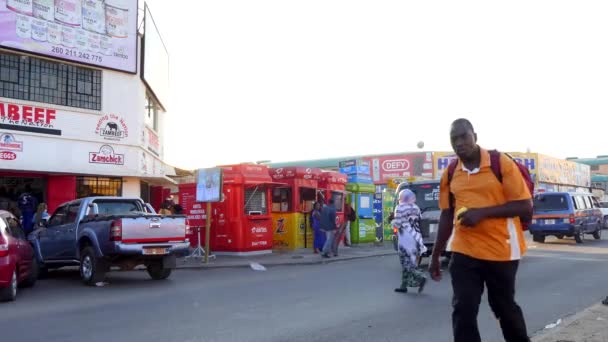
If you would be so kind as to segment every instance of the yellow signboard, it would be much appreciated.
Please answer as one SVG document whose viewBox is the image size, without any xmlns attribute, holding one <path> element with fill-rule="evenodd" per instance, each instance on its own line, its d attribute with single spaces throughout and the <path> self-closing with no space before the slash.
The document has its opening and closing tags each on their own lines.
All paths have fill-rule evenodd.
<svg viewBox="0 0 608 342">
<path fill-rule="evenodd" d="M 542 182 L 557 184 L 570 185 L 582 187 L 590 187 L 590 166 L 581 164 L 575 162 L 551 157 L 539 154 L 539 181 Z"/>
<path fill-rule="evenodd" d="M 309 216 L 305 218 L 305 214 L 301 213 L 272 213 L 273 229 L 273 249 L 278 250 L 293 250 L 306 247 L 308 248 L 312 248 L 314 235 L 313 234 L 309 218 Z M 306 230 L 306 235 L 303 234 Z"/>
<path fill-rule="evenodd" d="M 456 154 L 452 151 L 453 152 L 433 152 L 433 175 L 436 179 L 440 178 L 443 173 L 448 167 L 451 161 L 456 158 Z"/>
</svg>

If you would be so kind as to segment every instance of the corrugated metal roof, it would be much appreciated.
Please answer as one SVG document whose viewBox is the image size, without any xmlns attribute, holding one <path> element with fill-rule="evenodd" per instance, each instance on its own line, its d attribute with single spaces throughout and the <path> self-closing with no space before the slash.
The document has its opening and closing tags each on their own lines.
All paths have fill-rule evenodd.
<svg viewBox="0 0 608 342">
<path fill-rule="evenodd" d="M 583 164 L 596 166 L 594 165 L 608 165 L 608 157 L 606 158 L 589 158 L 573 159 L 569 159 L 572 161 Z"/>
<path fill-rule="evenodd" d="M 608 182 L 608 175 L 591 175 L 591 182 Z"/>
<path fill-rule="evenodd" d="M 338 169 L 338 165 L 340 161 L 353 159 L 386 156 L 423 153 L 429 153 L 426 151 L 411 151 L 407 152 L 386 153 L 382 154 L 361 155 L 353 156 L 347 156 L 335 158 L 320 159 L 312 160 L 305 160 L 285 162 L 279 162 L 273 163 L 271 162 L 263 164 L 271 168 L 284 167 L 292 167 L 296 166 L 309 167 L 316 167 L 324 169 Z"/>
</svg>

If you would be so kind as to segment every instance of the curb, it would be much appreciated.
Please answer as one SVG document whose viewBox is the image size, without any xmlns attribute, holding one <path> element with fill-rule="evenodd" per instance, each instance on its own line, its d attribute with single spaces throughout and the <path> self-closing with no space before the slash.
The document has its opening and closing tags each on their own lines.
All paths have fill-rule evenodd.
<svg viewBox="0 0 608 342">
<path fill-rule="evenodd" d="M 353 260 L 391 255 L 396 253 L 393 251 L 387 251 L 374 254 L 339 257 L 338 258 L 322 259 L 320 256 L 318 260 L 313 260 L 299 261 L 299 259 L 293 259 L 285 261 L 273 261 L 265 263 L 261 263 L 264 267 L 287 266 L 327 264 L 336 262 Z M 255 260 L 244 260 L 239 263 L 225 265 L 212 263 L 206 264 L 188 264 L 186 263 L 178 264 L 177 269 L 212 269 L 235 268 L 249 268 L 251 262 L 258 262 Z"/>
<path fill-rule="evenodd" d="M 581 319 L 586 316 L 591 312 L 601 307 L 606 306 L 600 302 L 578 312 L 562 317 L 562 321 L 560 325 L 552 329 L 542 329 L 534 333 L 531 337 L 531 342 L 537 342 L 550 337 L 555 336 L 559 334 L 565 330 L 569 329 L 571 324 Z"/>
</svg>

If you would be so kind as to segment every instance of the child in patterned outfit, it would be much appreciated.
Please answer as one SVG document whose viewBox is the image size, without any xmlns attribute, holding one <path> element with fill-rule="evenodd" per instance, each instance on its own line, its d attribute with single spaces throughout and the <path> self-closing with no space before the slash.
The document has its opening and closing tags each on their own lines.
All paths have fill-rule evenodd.
<svg viewBox="0 0 608 342">
<path fill-rule="evenodd" d="M 399 194 L 399 204 L 396 208 L 394 214 L 395 218 L 391 223 L 398 228 L 398 238 L 399 256 L 402 267 L 402 279 L 401 286 L 395 289 L 395 292 L 406 293 L 408 287 L 418 287 L 418 293 L 422 292 L 426 283 L 426 278 L 423 272 L 417 269 L 417 258 L 428 250 L 424 245 L 422 236 L 420 232 L 420 226 L 421 212 L 418 206 L 415 204 L 416 200 L 415 194 L 409 189 L 404 189 Z"/>
</svg>

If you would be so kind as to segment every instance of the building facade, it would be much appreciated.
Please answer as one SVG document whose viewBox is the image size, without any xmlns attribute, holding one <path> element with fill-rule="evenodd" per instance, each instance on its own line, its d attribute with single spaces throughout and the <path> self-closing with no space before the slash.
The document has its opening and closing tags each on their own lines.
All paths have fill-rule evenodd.
<svg viewBox="0 0 608 342">
<path fill-rule="evenodd" d="M 0 207 L 14 206 L 19 194 L 29 189 L 42 202 L 47 202 L 50 212 L 64 201 L 92 195 L 138 196 L 158 206 L 174 182 L 166 176 L 174 176 L 174 169 L 163 161 L 164 124 L 167 116 L 166 101 L 163 106 L 142 75 L 144 61 L 141 57 L 144 35 L 137 31 L 137 1 L 123 2 L 131 7 L 123 13 L 106 12 L 105 20 L 111 21 L 110 15 L 122 15 L 130 24 L 122 28 L 98 23 L 93 26 L 82 18 L 72 18 L 79 28 L 73 30 L 89 39 L 109 38 L 111 52 L 91 51 L 96 44 L 70 47 L 70 42 L 65 41 L 72 29 L 63 27 L 55 18 L 36 19 L 13 9 L 5 9 L 0 0 L 0 19 L 16 21 L 17 34 L 25 21 L 31 24 L 27 28 L 32 36 L 17 36 L 17 46 L 4 36 L 0 36 Z M 46 29 L 43 43 L 34 43 L 34 23 L 37 19 Z M 51 43 L 51 27 L 61 29 L 64 40 Z M 54 56 L 58 50 L 71 52 L 69 56 Z M 113 59 L 121 62 L 105 64 L 101 62 Z M 87 60 L 81 63 L 72 53 Z M 101 33 L 95 33 L 89 29 L 98 29 Z"/>
</svg>

